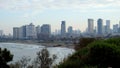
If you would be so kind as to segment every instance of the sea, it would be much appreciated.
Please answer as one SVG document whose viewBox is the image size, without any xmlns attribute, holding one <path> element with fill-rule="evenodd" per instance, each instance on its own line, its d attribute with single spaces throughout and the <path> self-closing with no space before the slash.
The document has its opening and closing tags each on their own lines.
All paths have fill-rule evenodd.
<svg viewBox="0 0 120 68">
<path fill-rule="evenodd" d="M 58 63 L 62 62 L 64 58 L 66 58 L 70 55 L 71 55 L 76 51 L 73 49 L 71 49 L 63 47 L 46 47 L 41 45 L 29 44 L 15 43 L 0 43 L 0 48 L 5 49 L 3 48 L 7 48 L 11 53 L 11 54 L 15 55 L 13 57 L 13 61 L 9 62 L 12 63 L 14 63 L 22 59 L 22 57 L 27 57 L 31 59 L 30 63 L 31 62 L 34 61 L 34 60 L 37 56 L 37 52 L 41 51 L 43 48 L 47 48 L 50 54 L 50 56 L 55 55 L 57 56 L 57 58 L 54 63 L 58 64 Z"/>
</svg>

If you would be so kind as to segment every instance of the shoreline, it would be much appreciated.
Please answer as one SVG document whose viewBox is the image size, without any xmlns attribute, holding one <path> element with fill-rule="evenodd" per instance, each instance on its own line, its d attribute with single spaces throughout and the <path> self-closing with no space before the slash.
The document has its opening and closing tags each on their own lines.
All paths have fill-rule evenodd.
<svg viewBox="0 0 120 68">
<path fill-rule="evenodd" d="M 14 43 L 27 44 L 34 44 L 39 46 L 39 45 L 47 47 L 60 47 L 67 48 L 74 49 L 74 44 L 66 44 L 63 42 L 41 42 L 30 40 L 22 41 L 16 40 L 18 41 L 13 41 L 1 42 L 0 43 Z"/>
</svg>

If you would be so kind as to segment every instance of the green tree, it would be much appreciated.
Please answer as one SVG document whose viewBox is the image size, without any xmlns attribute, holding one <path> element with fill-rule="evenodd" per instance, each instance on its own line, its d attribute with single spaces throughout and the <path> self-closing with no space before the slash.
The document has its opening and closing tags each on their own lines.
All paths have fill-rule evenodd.
<svg viewBox="0 0 120 68">
<path fill-rule="evenodd" d="M 37 62 L 38 68 L 50 68 L 57 57 L 55 56 L 57 55 L 53 55 L 51 59 L 49 52 L 46 48 L 44 49 L 43 49 L 37 53 L 37 57 L 35 61 L 36 64 Z"/>
<path fill-rule="evenodd" d="M 76 51 L 72 56 L 68 57 L 68 59 L 64 61 L 64 62 L 59 65 L 58 64 L 58 68 L 106 68 L 110 67 L 115 68 L 119 68 L 120 66 L 119 61 L 120 63 L 120 38 L 111 38 L 113 39 L 98 40 L 97 40 L 93 42 L 88 44 L 84 42 L 83 45 L 85 45 L 85 46 Z M 79 47 L 81 47 L 80 45 Z"/>
<path fill-rule="evenodd" d="M 120 61 L 120 50 L 119 49 L 120 47 L 116 46 L 115 44 L 111 44 L 103 42 L 102 43 L 98 42 L 100 43 L 95 43 L 91 44 L 91 47 L 89 51 L 88 60 L 90 61 L 87 61 L 88 63 L 92 65 L 96 65 L 101 68 L 102 67 L 106 67 L 104 68 L 108 67 L 111 67 L 116 68 L 120 67 L 119 63 Z"/>
<path fill-rule="evenodd" d="M 76 43 L 75 50 L 83 49 L 82 48 L 87 46 L 89 44 L 95 41 L 97 39 L 93 38 L 81 38 L 80 37 L 79 42 L 77 45 Z"/>
<path fill-rule="evenodd" d="M 9 65 L 12 67 L 10 68 L 48 68 L 52 67 L 52 65 L 56 58 L 57 58 L 56 55 L 52 55 L 52 56 L 51 58 L 49 52 L 46 48 L 44 49 L 43 49 L 37 53 L 37 57 L 35 59 L 32 63 L 32 64 L 29 65 L 30 61 L 29 63 L 30 59 L 31 58 L 26 57 L 22 57 L 22 59 L 18 61 L 14 64 Z"/>
<path fill-rule="evenodd" d="M 11 61 L 12 61 L 13 57 L 13 56 L 10 52 L 10 51 L 6 49 L 6 48 L 2 50 L 0 47 L 0 68 L 8 68 L 10 67 L 6 64 Z"/>
</svg>

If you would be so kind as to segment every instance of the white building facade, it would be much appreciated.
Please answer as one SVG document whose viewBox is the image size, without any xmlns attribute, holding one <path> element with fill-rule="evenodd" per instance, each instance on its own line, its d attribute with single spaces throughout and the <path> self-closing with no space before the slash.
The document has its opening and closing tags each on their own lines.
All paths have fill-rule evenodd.
<svg viewBox="0 0 120 68">
<path fill-rule="evenodd" d="M 94 20 L 92 19 L 88 19 L 88 32 L 89 34 L 93 34 L 94 32 Z"/>
<path fill-rule="evenodd" d="M 35 39 L 37 36 L 36 29 L 35 24 L 34 26 L 31 22 L 29 25 L 26 25 L 26 37 L 29 39 Z"/>
</svg>

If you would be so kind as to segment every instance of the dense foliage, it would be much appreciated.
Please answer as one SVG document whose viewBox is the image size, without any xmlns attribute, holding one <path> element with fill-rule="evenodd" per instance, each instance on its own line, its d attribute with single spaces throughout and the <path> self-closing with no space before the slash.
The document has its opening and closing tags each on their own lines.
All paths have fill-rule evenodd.
<svg viewBox="0 0 120 68">
<path fill-rule="evenodd" d="M 58 68 L 106 68 L 108 67 L 119 68 L 120 66 L 119 62 L 120 64 L 120 38 L 110 38 L 112 39 L 102 40 L 96 40 L 91 43 L 88 42 L 89 44 L 84 47 L 79 49 L 80 50 L 75 51 L 77 52 L 71 56 L 67 57 L 69 58 L 67 59 L 62 63 L 59 65 L 58 64 Z M 87 41 L 84 39 L 84 42 L 86 42 L 89 40 L 87 38 Z M 84 43 L 86 44 L 88 43 Z"/>
<path fill-rule="evenodd" d="M 77 45 L 76 43 L 75 50 L 83 49 L 81 48 L 85 47 L 89 44 L 95 41 L 97 39 L 93 38 L 81 38 L 80 40 L 79 38 L 79 43 Z"/>
<path fill-rule="evenodd" d="M 0 47 L 0 68 L 8 68 L 10 67 L 6 64 L 11 61 L 12 61 L 13 57 L 13 56 L 10 52 L 10 51 L 6 49 L 6 48 L 2 50 Z"/>
</svg>

